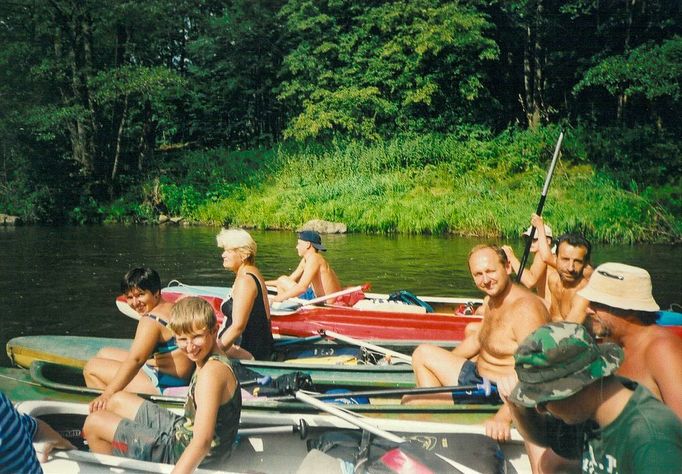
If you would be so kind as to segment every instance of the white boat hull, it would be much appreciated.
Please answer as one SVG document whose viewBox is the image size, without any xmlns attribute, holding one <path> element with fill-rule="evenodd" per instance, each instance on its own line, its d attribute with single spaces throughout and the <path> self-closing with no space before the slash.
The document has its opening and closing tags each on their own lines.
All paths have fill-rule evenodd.
<svg viewBox="0 0 682 474">
<path fill-rule="evenodd" d="M 283 474 L 295 473 L 308 452 L 305 444 L 291 427 L 300 425 L 300 419 L 304 420 L 310 428 L 355 428 L 352 424 L 333 415 L 291 414 L 257 415 L 247 414 L 241 417 L 240 442 L 221 471 L 201 469 L 195 471 L 202 474 L 259 472 Z M 133 472 L 138 473 L 165 473 L 173 471 L 172 465 L 133 460 L 114 456 L 95 454 L 82 451 L 71 450 L 67 451 L 54 451 L 47 463 L 42 465 L 45 474 Z M 484 426 L 445 424 L 426 422 L 374 419 L 362 417 L 363 421 L 383 430 L 398 434 L 405 433 L 442 434 L 451 433 L 484 434 Z M 87 405 L 63 402 L 32 401 L 19 403 L 16 407 L 21 411 L 36 417 L 48 415 L 68 414 L 87 415 Z M 508 461 L 509 472 L 528 473 L 532 472 L 520 437 L 514 430 L 511 442 L 500 445 Z M 279 435 L 264 433 L 267 429 L 280 431 Z M 42 451 L 41 443 L 36 443 L 36 451 Z M 248 430 L 258 426 L 255 433 Z"/>
</svg>

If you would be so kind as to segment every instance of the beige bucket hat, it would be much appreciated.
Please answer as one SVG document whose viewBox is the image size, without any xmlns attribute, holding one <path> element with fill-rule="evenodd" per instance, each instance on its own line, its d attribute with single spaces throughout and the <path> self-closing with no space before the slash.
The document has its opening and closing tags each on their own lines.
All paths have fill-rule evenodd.
<svg viewBox="0 0 682 474">
<path fill-rule="evenodd" d="M 545 224 L 544 223 L 544 228 L 546 237 L 551 237 L 553 236 L 551 227 L 549 225 Z M 533 226 L 529 226 L 527 230 L 521 234 L 523 235 L 521 236 L 530 236 L 531 231 L 533 228 Z M 536 231 L 535 236 L 537 239 L 537 233 Z"/>
<path fill-rule="evenodd" d="M 650 274 L 645 269 L 620 263 L 607 262 L 598 266 L 592 274 L 587 285 L 577 293 L 591 302 L 599 303 L 619 309 L 653 312 L 661 309 L 652 296 L 652 286 Z"/>
</svg>

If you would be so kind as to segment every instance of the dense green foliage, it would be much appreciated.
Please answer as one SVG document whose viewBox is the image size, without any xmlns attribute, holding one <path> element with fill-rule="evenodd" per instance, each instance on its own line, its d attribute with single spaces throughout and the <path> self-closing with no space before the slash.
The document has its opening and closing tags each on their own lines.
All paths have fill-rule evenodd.
<svg viewBox="0 0 682 474">
<path fill-rule="evenodd" d="M 526 221 L 559 123 L 569 131 L 563 171 L 548 202 L 547 213 L 568 226 L 588 230 L 603 240 L 674 240 L 679 237 L 682 211 L 682 123 L 678 120 L 682 99 L 682 18 L 677 0 L 600 1 L 502 0 L 156 0 L 138 1 L 90 0 L 10 1 L 0 4 L 0 211 L 43 222 L 151 219 L 163 211 L 209 222 L 230 222 L 268 227 L 291 227 L 313 217 L 345 221 L 351 229 L 375 232 L 414 232 L 507 233 Z"/>
<path fill-rule="evenodd" d="M 227 224 L 268 229 L 294 228 L 308 220 L 316 218 L 347 223 L 351 231 L 390 233 L 455 233 L 463 235 L 515 237 L 527 223 L 541 189 L 558 130 L 554 128 L 541 128 L 535 131 L 506 132 L 495 137 L 479 135 L 415 135 L 367 144 L 356 141 L 337 141 L 325 146 L 315 144 L 281 147 L 274 153 L 227 153 L 211 156 L 212 169 L 239 163 L 240 171 L 224 168 L 224 173 L 202 181 L 203 154 L 184 156 L 172 174 L 181 185 L 166 181 L 159 184 L 157 194 L 170 214 L 216 225 Z M 585 164 L 585 152 L 576 138 L 568 138 L 564 147 L 564 156 L 556 172 L 544 214 L 556 229 L 581 231 L 596 241 L 615 242 L 663 241 L 679 240 L 682 229 L 672 216 L 648 197 L 620 188 L 613 179 Z M 234 183 L 225 179 L 233 174 L 241 176 Z"/>
</svg>

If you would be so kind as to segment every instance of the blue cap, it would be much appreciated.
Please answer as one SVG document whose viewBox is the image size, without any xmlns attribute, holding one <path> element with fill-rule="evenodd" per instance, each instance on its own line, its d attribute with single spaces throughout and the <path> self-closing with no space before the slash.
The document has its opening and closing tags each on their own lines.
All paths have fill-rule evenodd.
<svg viewBox="0 0 682 474">
<path fill-rule="evenodd" d="M 322 245 L 321 241 L 321 237 L 319 233 L 315 231 L 310 230 L 306 230 L 298 233 L 298 238 L 303 241 L 306 241 L 311 243 L 315 249 L 322 251 L 328 250 Z"/>
</svg>

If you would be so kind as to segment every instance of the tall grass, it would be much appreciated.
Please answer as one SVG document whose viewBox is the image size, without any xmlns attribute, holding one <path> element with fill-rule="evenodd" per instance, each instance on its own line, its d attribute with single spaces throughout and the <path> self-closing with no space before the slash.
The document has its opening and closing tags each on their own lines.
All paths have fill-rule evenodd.
<svg viewBox="0 0 682 474">
<path fill-rule="evenodd" d="M 350 231 L 377 233 L 452 233 L 464 235 L 512 237 L 528 226 L 530 215 L 535 210 L 558 131 L 546 128 L 534 133 L 508 131 L 497 137 L 481 136 L 411 136 L 373 144 L 335 142 L 327 145 L 282 147 L 266 157 L 241 186 L 224 182 L 222 189 L 193 206 L 177 205 L 189 212 L 188 217 L 204 223 L 240 225 L 261 228 L 295 228 L 310 219 L 322 219 L 346 223 Z M 568 140 L 547 199 L 544 216 L 557 233 L 570 230 L 581 231 L 595 241 L 632 243 L 680 240 L 682 223 L 643 197 L 619 188 L 616 183 L 584 163 L 586 159 L 579 145 Z"/>
</svg>

